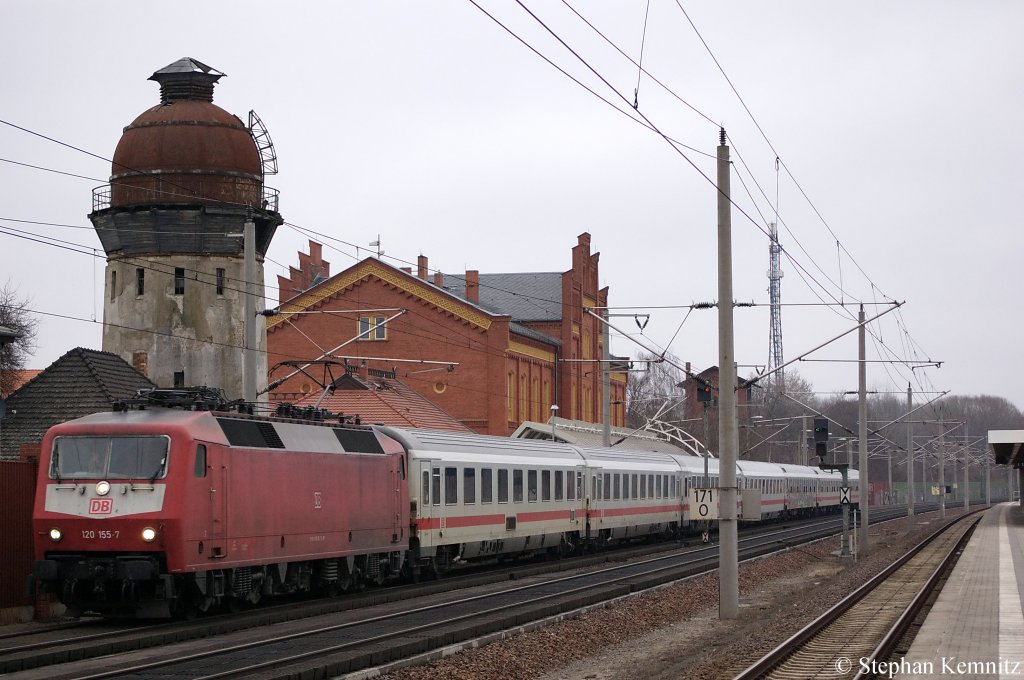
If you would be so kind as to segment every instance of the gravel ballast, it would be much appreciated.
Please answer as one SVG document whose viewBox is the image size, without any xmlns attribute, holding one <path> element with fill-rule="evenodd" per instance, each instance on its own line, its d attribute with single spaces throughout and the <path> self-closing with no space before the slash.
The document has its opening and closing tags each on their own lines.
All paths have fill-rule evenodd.
<svg viewBox="0 0 1024 680">
<path fill-rule="evenodd" d="M 943 523 L 960 516 L 960 508 L 941 520 L 936 513 L 900 519 L 871 527 L 871 553 L 856 560 L 837 557 L 838 537 L 741 563 L 739 571 L 740 613 L 737 620 L 723 621 L 718 618 L 718 574 L 700 576 L 584 614 L 420 666 L 401 668 L 383 676 L 390 680 L 584 680 L 716 679 L 733 677 L 912 548 Z"/>
</svg>

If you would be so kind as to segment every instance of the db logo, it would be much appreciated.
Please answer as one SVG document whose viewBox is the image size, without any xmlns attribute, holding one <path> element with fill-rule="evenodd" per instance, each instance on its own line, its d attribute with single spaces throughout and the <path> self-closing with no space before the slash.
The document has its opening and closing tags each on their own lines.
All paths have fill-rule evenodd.
<svg viewBox="0 0 1024 680">
<path fill-rule="evenodd" d="M 95 498 L 90 499 L 88 513 L 91 514 L 110 514 L 112 511 L 113 501 L 109 498 Z"/>
<path fill-rule="evenodd" d="M 314 493 L 314 509 L 322 509 L 322 493 L 318 491 Z"/>
</svg>

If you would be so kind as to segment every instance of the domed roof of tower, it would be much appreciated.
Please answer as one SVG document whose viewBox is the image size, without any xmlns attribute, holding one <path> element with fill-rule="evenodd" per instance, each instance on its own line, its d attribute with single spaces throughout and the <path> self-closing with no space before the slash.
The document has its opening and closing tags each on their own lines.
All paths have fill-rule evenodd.
<svg viewBox="0 0 1024 680">
<path fill-rule="evenodd" d="M 144 112 L 125 128 L 113 156 L 111 183 L 111 208 L 176 204 L 213 204 L 261 207 L 263 195 L 263 168 L 260 152 L 248 127 L 236 116 L 213 104 L 213 87 L 224 74 L 193 58 L 185 57 L 157 71 L 149 79 L 160 83 L 161 103 Z"/>
</svg>

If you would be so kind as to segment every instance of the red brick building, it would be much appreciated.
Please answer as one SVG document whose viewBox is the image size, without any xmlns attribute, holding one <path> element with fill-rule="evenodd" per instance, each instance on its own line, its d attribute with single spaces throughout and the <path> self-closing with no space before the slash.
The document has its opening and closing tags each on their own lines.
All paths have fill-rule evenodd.
<svg viewBox="0 0 1024 680">
<path fill-rule="evenodd" d="M 546 421 L 552 404 L 558 404 L 560 417 L 591 422 L 602 421 L 601 364 L 604 348 L 600 321 L 587 314 L 584 308 L 607 306 L 608 288 L 598 289 L 598 254 L 590 252 L 590 234 L 583 233 L 572 251 L 572 266 L 568 271 L 495 274 L 467 271 L 464 275 L 430 274 L 426 257 L 420 255 L 416 274 L 370 257 L 333 276 L 318 244 L 311 242 L 309 254 L 299 253 L 299 268 L 291 268 L 289 277 L 279 277 L 281 313 L 268 319 L 268 365 L 332 357 L 394 372 L 397 378 L 479 433 L 509 435 L 523 420 Z M 289 400 L 320 388 L 308 377 L 299 373 L 271 389 L 271 401 Z M 625 373 L 612 373 L 612 425 L 625 425 Z M 283 379 L 295 369 L 286 367 L 271 369 L 270 382 Z"/>
</svg>

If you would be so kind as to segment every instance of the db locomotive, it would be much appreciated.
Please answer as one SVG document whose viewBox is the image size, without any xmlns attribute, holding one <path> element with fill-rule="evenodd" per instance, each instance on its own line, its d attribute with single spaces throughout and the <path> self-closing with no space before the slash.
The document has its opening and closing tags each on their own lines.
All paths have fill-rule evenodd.
<svg viewBox="0 0 1024 680">
<path fill-rule="evenodd" d="M 672 536 L 694 528 L 686 501 L 689 489 L 705 486 L 702 458 L 645 451 L 581 447 L 558 442 L 330 422 L 323 412 L 279 408 L 277 418 L 224 410 L 223 404 L 203 390 L 152 390 L 110 412 L 90 415 L 50 428 L 43 441 L 33 523 L 35 538 L 34 584 L 43 591 L 56 593 L 72 615 L 88 611 L 111 617 L 185 616 L 214 607 L 254 603 L 269 595 L 316 590 L 332 594 L 395 578 L 442 573 L 458 562 L 544 553 L 564 554 L 599 545 L 653 535 Z M 840 480 L 816 468 L 742 461 L 737 468 L 737 483 L 759 519 L 827 512 L 840 507 Z M 710 487 L 717 486 L 718 460 L 710 460 Z"/>
</svg>

